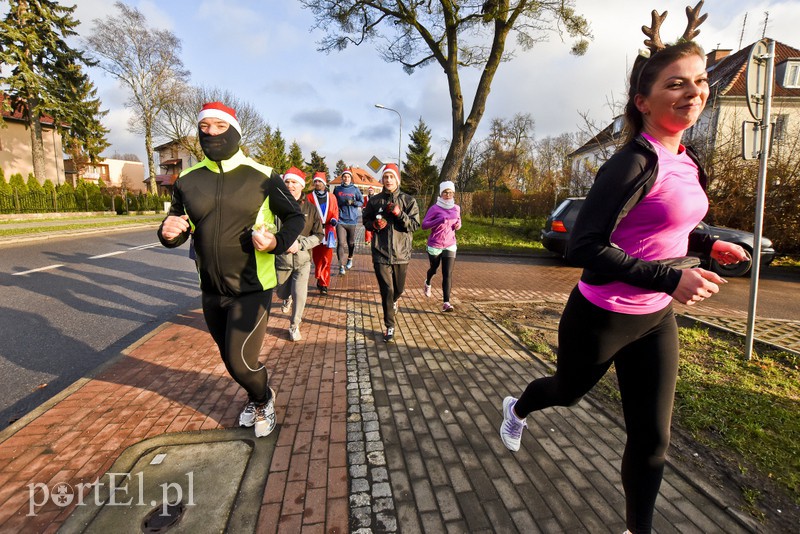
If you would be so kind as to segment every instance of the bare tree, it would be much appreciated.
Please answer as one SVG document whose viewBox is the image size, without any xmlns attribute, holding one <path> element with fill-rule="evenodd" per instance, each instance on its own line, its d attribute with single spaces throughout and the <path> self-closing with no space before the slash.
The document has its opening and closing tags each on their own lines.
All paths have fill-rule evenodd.
<svg viewBox="0 0 800 534">
<path fill-rule="evenodd" d="M 487 184 L 493 195 L 492 219 L 494 224 L 494 210 L 498 185 L 513 186 L 517 185 L 518 172 L 530 145 L 534 122 L 529 114 L 516 114 L 511 120 L 493 119 L 488 136 L 482 143 L 483 149 L 480 154 L 481 158 L 481 168 L 487 180 Z"/>
<path fill-rule="evenodd" d="M 183 81 L 189 74 L 179 57 L 181 42 L 171 31 L 149 28 L 145 16 L 137 9 L 119 1 L 115 3 L 118 13 L 105 19 L 95 19 L 92 33 L 86 40 L 86 44 L 99 67 L 117 79 L 130 93 L 126 106 L 136 112 L 132 130 L 144 132 L 151 193 L 157 194 L 156 176 L 153 154 L 153 133 L 157 117 L 167 104 L 176 100 L 185 89 Z"/>
<path fill-rule="evenodd" d="M 554 29 L 579 38 L 572 50 L 577 56 L 585 52 L 590 34 L 588 22 L 574 11 L 572 0 L 531 1 L 527 0 L 445 1 L 413 0 L 300 0 L 315 15 L 316 26 L 326 32 L 319 49 L 327 52 L 342 50 L 351 44 L 359 45 L 369 40 L 379 41 L 378 51 L 385 60 L 400 63 L 409 74 L 419 67 L 435 64 L 442 68 L 447 78 L 452 120 L 451 142 L 440 172 L 440 179 L 455 181 L 468 147 L 483 116 L 492 81 L 501 62 L 511 59 L 513 54 L 506 50 L 506 39 L 514 31 L 519 45 L 526 50 L 544 39 L 547 32 Z M 460 76 L 462 68 L 481 68 L 481 75 L 474 94 L 470 111 L 466 115 Z"/>
</svg>

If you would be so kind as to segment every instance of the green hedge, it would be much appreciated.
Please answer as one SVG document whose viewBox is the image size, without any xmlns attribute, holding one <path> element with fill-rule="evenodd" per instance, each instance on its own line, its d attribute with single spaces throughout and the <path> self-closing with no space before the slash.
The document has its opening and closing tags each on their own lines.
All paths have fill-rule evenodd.
<svg viewBox="0 0 800 534">
<path fill-rule="evenodd" d="M 169 196 L 157 196 L 150 194 L 138 193 L 127 193 L 127 206 L 120 195 L 101 190 L 97 188 L 79 188 L 75 191 L 71 188 L 60 187 L 53 191 L 42 190 L 21 192 L 16 188 L 12 188 L 10 192 L 0 191 L 0 213 L 41 213 L 64 212 L 78 212 L 89 211 L 94 212 L 109 211 L 113 210 L 119 214 L 131 211 L 163 211 L 164 202 L 171 201 Z"/>
</svg>

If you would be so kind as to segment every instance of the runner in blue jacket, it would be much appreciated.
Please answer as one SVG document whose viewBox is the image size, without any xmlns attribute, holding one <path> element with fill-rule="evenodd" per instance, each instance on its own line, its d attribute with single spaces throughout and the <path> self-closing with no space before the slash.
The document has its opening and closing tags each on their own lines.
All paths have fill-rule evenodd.
<svg viewBox="0 0 800 534">
<path fill-rule="evenodd" d="M 342 174 L 342 183 L 335 188 L 333 193 L 337 200 L 339 211 L 339 221 L 337 227 L 337 238 L 338 242 L 337 255 L 340 265 L 339 274 L 344 275 L 347 269 L 352 268 L 352 261 L 355 245 L 356 233 L 360 209 L 363 205 L 363 196 L 361 192 L 352 182 L 352 173 L 351 169 L 345 169 Z"/>
</svg>

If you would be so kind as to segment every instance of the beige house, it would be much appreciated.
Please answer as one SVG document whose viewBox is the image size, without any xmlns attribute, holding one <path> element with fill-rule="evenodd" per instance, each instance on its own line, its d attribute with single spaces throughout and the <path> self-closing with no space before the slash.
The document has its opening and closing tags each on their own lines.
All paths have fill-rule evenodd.
<svg viewBox="0 0 800 534">
<path fill-rule="evenodd" d="M 66 178 L 73 186 L 77 184 L 77 179 L 81 179 L 86 182 L 97 183 L 101 179 L 107 186 L 121 188 L 133 192 L 147 192 L 146 185 L 144 181 L 144 166 L 142 162 L 106 158 L 97 163 L 84 165 L 79 177 L 71 158 L 64 161 Z"/>
<path fill-rule="evenodd" d="M 753 121 L 746 99 L 746 72 L 748 59 L 754 43 L 732 54 L 730 50 L 715 50 L 707 54 L 707 71 L 709 75 L 710 94 L 705 108 L 697 122 L 684 136 L 684 140 L 706 155 L 726 148 L 733 155 L 742 153 L 742 125 L 744 121 Z M 800 132 L 800 50 L 776 41 L 775 74 L 771 114 L 774 127 L 772 153 L 783 149 L 792 150 Z M 573 185 L 580 184 L 571 194 L 584 194 L 588 175 L 593 181 L 594 174 L 622 142 L 624 122 L 620 115 L 609 126 L 571 154 Z"/>
<path fill-rule="evenodd" d="M 154 151 L 156 158 L 156 164 L 158 171 L 155 178 L 158 185 L 159 194 L 171 194 L 173 185 L 182 171 L 196 164 L 199 160 L 192 154 L 178 141 L 170 141 L 161 145 L 154 147 Z M 144 184 L 149 187 L 149 176 L 144 179 Z"/>
<path fill-rule="evenodd" d="M 20 173 L 27 182 L 28 174 L 33 173 L 33 165 L 31 149 L 31 132 L 26 126 L 26 121 L 23 117 L 22 110 L 17 107 L 8 112 L 3 109 L 0 124 L 0 168 L 2 168 L 7 181 L 12 174 Z M 54 127 L 54 120 L 50 117 L 45 116 L 40 119 L 42 130 L 46 177 L 56 185 L 65 181 L 62 141 L 61 136 Z M 0 104 L 5 96 L 0 93 Z"/>
<path fill-rule="evenodd" d="M 707 69 L 710 81 L 710 94 L 705 108 L 697 122 L 685 135 L 688 142 L 707 155 L 713 150 L 729 149 L 732 153 L 742 153 L 742 125 L 744 121 L 755 121 L 750 113 L 747 101 L 746 72 L 749 55 L 755 43 L 732 54 L 727 50 L 715 50 L 707 55 Z M 774 79 L 771 112 L 773 127 L 773 152 L 795 141 L 800 130 L 800 50 L 776 41 L 775 46 Z"/>
</svg>

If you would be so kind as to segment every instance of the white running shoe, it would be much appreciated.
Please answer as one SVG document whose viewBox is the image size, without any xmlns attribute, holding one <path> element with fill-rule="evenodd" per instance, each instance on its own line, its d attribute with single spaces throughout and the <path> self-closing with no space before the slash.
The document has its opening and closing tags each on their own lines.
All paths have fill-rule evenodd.
<svg viewBox="0 0 800 534">
<path fill-rule="evenodd" d="M 289 334 L 290 340 L 294 342 L 299 341 L 303 338 L 302 337 L 298 327 L 290 327 L 289 330 Z"/>
<path fill-rule="evenodd" d="M 289 299 L 285 299 L 282 301 L 281 312 L 284 313 L 288 313 L 291 309 L 292 301 L 291 296 Z"/>
<path fill-rule="evenodd" d="M 514 397 L 508 396 L 503 401 L 503 413 L 504 419 L 500 429 L 500 436 L 505 446 L 510 450 L 514 452 L 519 451 L 523 429 L 528 426 L 525 419 L 520 420 L 513 412 L 513 408 L 518 400 Z"/>
<path fill-rule="evenodd" d="M 275 429 L 276 423 L 276 417 L 274 408 L 275 392 L 271 387 L 270 389 L 272 396 L 268 402 L 264 404 L 256 406 L 256 412 L 254 425 L 255 437 L 266 437 Z"/>
<path fill-rule="evenodd" d="M 239 426 L 248 428 L 253 426 L 255 424 L 256 412 L 256 402 L 248 401 L 240 414 L 239 419 Z"/>
<path fill-rule="evenodd" d="M 448 302 L 444 302 L 443 305 L 442 312 L 452 312 L 454 309 L 454 307 Z"/>
<path fill-rule="evenodd" d="M 353 262 L 352 258 L 348 258 L 345 268 L 349 270 L 350 269 L 353 267 Z"/>
<path fill-rule="evenodd" d="M 346 272 L 345 266 L 343 265 L 341 265 L 339 270 L 339 274 L 342 275 L 344 275 Z"/>
<path fill-rule="evenodd" d="M 431 285 L 429 285 L 426 281 L 424 284 L 424 293 L 425 297 L 431 297 L 432 291 Z"/>
</svg>

